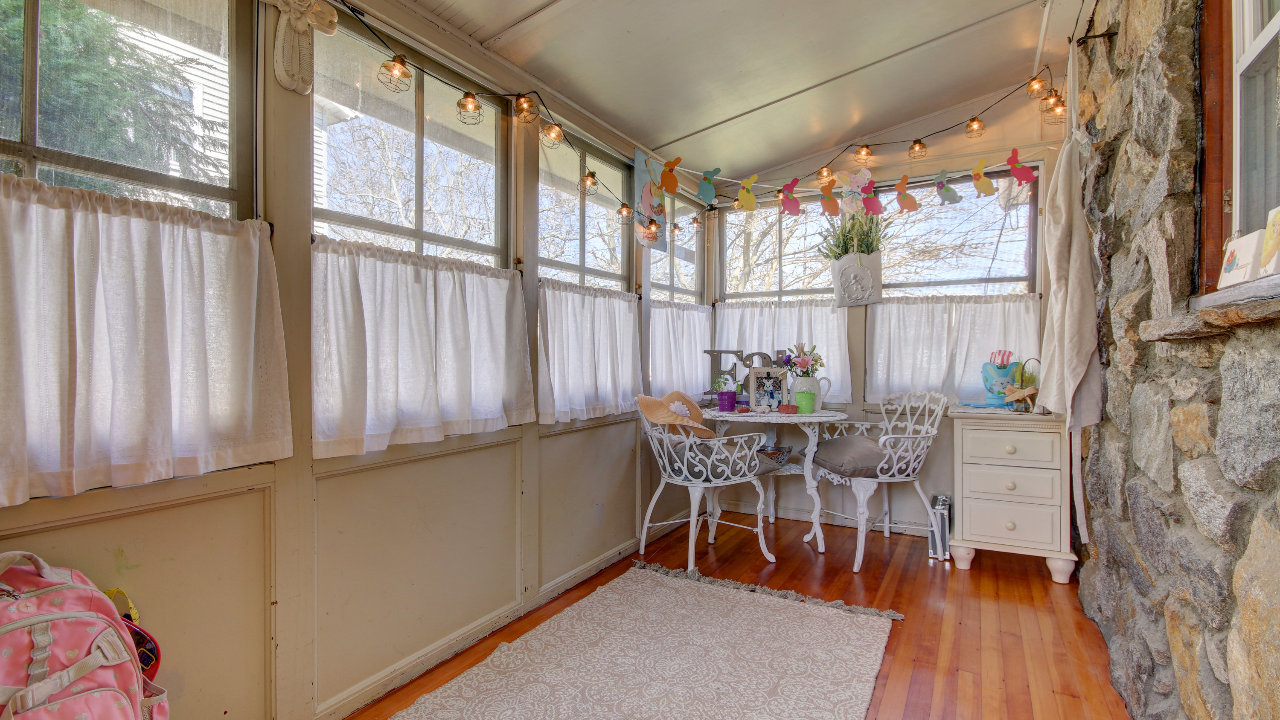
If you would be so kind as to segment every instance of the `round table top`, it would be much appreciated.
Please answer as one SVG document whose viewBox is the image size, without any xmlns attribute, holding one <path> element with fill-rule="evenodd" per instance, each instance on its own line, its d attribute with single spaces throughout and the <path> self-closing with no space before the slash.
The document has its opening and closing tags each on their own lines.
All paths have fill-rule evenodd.
<svg viewBox="0 0 1280 720">
<path fill-rule="evenodd" d="M 810 414 L 786 414 L 777 412 L 765 413 L 750 413 L 724 412 L 717 410 L 703 410 L 704 419 L 716 421 L 727 421 L 782 424 L 792 424 L 834 422 L 848 420 L 848 415 L 842 412 L 827 410 L 817 411 Z"/>
</svg>

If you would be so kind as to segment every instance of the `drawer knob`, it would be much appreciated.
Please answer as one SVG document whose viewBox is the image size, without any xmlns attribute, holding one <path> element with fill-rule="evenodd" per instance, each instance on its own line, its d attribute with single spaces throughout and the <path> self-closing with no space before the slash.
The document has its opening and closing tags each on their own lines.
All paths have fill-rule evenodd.
<svg viewBox="0 0 1280 720">
<path fill-rule="evenodd" d="M 1011 531 L 1016 530 L 1016 523 L 1012 521 L 1007 521 L 1004 526 L 1006 530 Z"/>
<path fill-rule="evenodd" d="M 1015 491 L 1017 486 L 1016 482 L 1012 481 L 1008 481 L 1004 486 L 1007 491 Z"/>
<path fill-rule="evenodd" d="M 1017 448 L 1012 444 L 1007 444 L 1004 448 L 1005 453 L 1011 455 L 1015 454 L 1017 452 Z"/>
</svg>

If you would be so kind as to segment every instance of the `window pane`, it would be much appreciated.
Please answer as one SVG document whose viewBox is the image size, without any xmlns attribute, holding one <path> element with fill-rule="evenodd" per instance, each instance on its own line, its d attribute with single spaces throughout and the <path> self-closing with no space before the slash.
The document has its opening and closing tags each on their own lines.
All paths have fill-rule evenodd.
<svg viewBox="0 0 1280 720">
<path fill-rule="evenodd" d="M 197 210 L 216 216 L 226 218 L 231 216 L 231 207 L 229 203 L 126 182 L 121 180 L 100 177 L 44 165 L 37 168 L 37 179 L 49 185 L 91 190 L 129 199 L 158 202 Z"/>
<path fill-rule="evenodd" d="M 777 235 L 779 214 L 776 208 L 764 208 L 753 212 L 740 211 L 727 213 L 725 227 L 726 243 L 725 254 L 724 283 L 727 294 L 778 290 L 778 252 Z"/>
<path fill-rule="evenodd" d="M 396 250 L 408 252 L 416 252 L 416 244 L 414 240 L 406 237 L 387 234 L 338 224 L 317 222 L 314 227 L 315 233 L 337 240 L 368 243 Z"/>
<path fill-rule="evenodd" d="M 1269 22 L 1280 10 L 1280 0 L 1256 0 L 1258 11 L 1258 21 L 1254 36 L 1257 37 Z"/>
<path fill-rule="evenodd" d="M 585 208 L 586 232 L 586 265 L 590 268 L 616 274 L 623 273 L 623 227 L 617 214 L 618 202 L 603 188 L 599 188 L 596 194 L 587 197 Z M 596 161 L 589 166 L 595 171 L 600 182 L 621 196 L 624 183 L 622 172 L 615 167 Z"/>
<path fill-rule="evenodd" d="M 560 280 L 575 284 L 579 284 L 580 278 L 578 273 L 544 265 L 539 265 L 538 272 L 539 277 Z"/>
<path fill-rule="evenodd" d="M 1015 179 L 1007 177 L 994 178 L 998 192 L 992 196 L 978 196 L 971 180 L 954 180 L 950 183 L 965 201 L 943 206 L 933 189 L 926 187 L 912 189 L 921 207 L 914 213 L 903 213 L 887 209 L 884 217 L 888 223 L 887 236 L 882 249 L 883 280 L 885 284 L 942 280 L 967 280 L 1006 277 L 1026 277 L 1028 272 L 1030 194 L 1034 185 L 1018 188 Z M 880 196 L 888 208 L 897 206 L 889 201 L 895 195 L 891 192 Z"/>
<path fill-rule="evenodd" d="M 225 186 L 229 180 L 229 132 L 228 0 L 130 0 L 84 4 L 75 0 L 40 0 L 40 44 L 38 121 L 40 145 L 144 169 Z M 110 12 L 93 6 L 110 7 Z"/>
<path fill-rule="evenodd" d="M 581 242 L 580 199 L 576 186 L 579 180 L 580 165 L 578 155 L 563 146 L 552 151 L 541 147 L 541 159 L 539 175 L 539 256 L 575 265 L 582 264 Z"/>
<path fill-rule="evenodd" d="M 801 216 L 784 216 L 782 222 L 782 290 L 794 290 L 832 287 L 829 270 L 829 261 L 818 254 L 817 247 L 823 242 L 823 235 L 829 233 L 839 225 L 839 218 L 822 215 L 821 203 L 812 202 L 801 204 Z"/>
<path fill-rule="evenodd" d="M 652 284 L 672 285 L 672 269 L 671 254 L 666 251 L 666 240 L 660 236 L 658 241 L 650 250 L 650 280 Z"/>
<path fill-rule="evenodd" d="M 0 138 L 15 140 L 20 138 L 22 77 L 23 69 L 24 0 L 0 0 Z"/>
<path fill-rule="evenodd" d="M 1241 127 L 1241 204 L 1240 233 L 1248 233 L 1265 227 L 1269 211 L 1280 205 L 1280 134 L 1277 124 L 1276 94 L 1277 90 L 1277 42 L 1273 39 L 1268 49 L 1259 56 L 1241 76 L 1241 103 L 1240 107 Z"/>
<path fill-rule="evenodd" d="M 604 288 L 606 289 L 619 290 L 623 289 L 621 279 L 608 279 L 596 277 L 590 275 L 586 275 L 583 284 L 587 287 Z"/>
<path fill-rule="evenodd" d="M 497 256 L 492 254 L 469 251 L 450 246 L 431 243 L 423 245 L 426 255 L 469 261 L 492 267 L 497 267 Z"/>
<path fill-rule="evenodd" d="M 679 230 L 673 233 L 675 262 L 674 269 L 674 285 L 678 288 L 697 291 L 698 283 L 698 245 L 701 232 L 691 223 L 700 210 L 696 207 L 682 201 L 677 201 L 674 217 Z"/>
<path fill-rule="evenodd" d="M 654 288 L 652 291 L 653 299 L 663 301 L 674 300 L 674 294 L 670 289 Z"/>
<path fill-rule="evenodd" d="M 1015 282 L 1011 283 L 989 283 L 901 288 L 884 287 L 882 296 L 889 297 L 906 297 L 948 295 L 990 295 L 1023 294 L 1028 292 L 1027 282 Z"/>
<path fill-rule="evenodd" d="M 437 234 L 497 246 L 496 217 L 497 202 L 496 147 L 499 109 L 482 100 L 484 109 L 483 120 L 475 125 L 465 125 L 457 120 L 458 91 L 431 77 L 424 79 L 426 115 L 423 160 L 423 229 Z"/>
<path fill-rule="evenodd" d="M 331 36 L 315 33 L 314 138 L 314 206 L 409 227 L 415 227 L 415 98 L 413 92 L 391 93 L 375 77 L 385 54 L 344 31 Z"/>
<path fill-rule="evenodd" d="M 20 166 L 16 159 L 0 157 L 0 173 L 15 174 L 21 174 L 19 170 Z"/>
</svg>

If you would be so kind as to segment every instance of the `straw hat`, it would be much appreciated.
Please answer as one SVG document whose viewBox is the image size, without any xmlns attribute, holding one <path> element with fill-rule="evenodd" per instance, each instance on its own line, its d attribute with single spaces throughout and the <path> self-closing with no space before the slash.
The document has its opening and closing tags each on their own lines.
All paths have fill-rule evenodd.
<svg viewBox="0 0 1280 720">
<path fill-rule="evenodd" d="M 652 423 L 666 425 L 676 425 L 688 428 L 694 436 L 705 439 L 714 438 L 715 433 L 702 424 L 703 416 L 696 402 L 683 393 L 674 390 L 662 398 L 658 398 L 642 395 L 637 397 L 637 404 L 640 412 Z"/>
</svg>

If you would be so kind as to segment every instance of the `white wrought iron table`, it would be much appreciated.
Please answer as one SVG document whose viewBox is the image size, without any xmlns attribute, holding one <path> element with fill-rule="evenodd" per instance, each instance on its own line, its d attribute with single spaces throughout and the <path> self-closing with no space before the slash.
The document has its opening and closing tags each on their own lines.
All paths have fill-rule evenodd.
<svg viewBox="0 0 1280 720">
<path fill-rule="evenodd" d="M 807 436 L 807 444 L 804 453 L 802 466 L 788 464 L 772 474 L 801 474 L 805 477 L 806 490 L 814 502 L 811 516 L 812 528 L 804 538 L 805 543 L 816 538 L 818 552 L 825 552 L 825 543 L 820 522 L 822 509 L 817 479 L 813 470 L 813 458 L 817 448 L 822 424 L 848 420 L 846 413 L 827 410 L 818 411 L 811 414 L 755 413 L 724 412 L 716 410 L 705 410 L 704 419 L 715 422 L 715 430 L 718 436 L 723 436 L 731 423 L 760 423 L 770 425 L 767 432 L 771 445 L 777 446 L 776 425 L 792 425 L 798 427 Z M 775 519 L 776 494 L 773 481 L 770 477 L 766 500 L 769 510 L 770 523 Z"/>
</svg>

